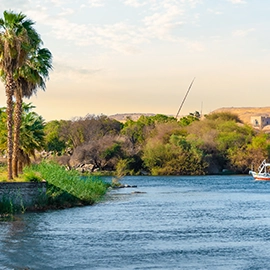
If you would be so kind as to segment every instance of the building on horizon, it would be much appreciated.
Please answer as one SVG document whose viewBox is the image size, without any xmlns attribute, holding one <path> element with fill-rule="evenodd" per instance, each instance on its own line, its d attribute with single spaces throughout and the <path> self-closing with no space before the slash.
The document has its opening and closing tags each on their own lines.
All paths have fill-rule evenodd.
<svg viewBox="0 0 270 270">
<path fill-rule="evenodd" d="M 255 128 L 261 130 L 265 127 L 269 125 L 270 125 L 270 117 L 267 115 L 259 115 L 255 116 L 251 116 L 251 125 Z"/>
</svg>

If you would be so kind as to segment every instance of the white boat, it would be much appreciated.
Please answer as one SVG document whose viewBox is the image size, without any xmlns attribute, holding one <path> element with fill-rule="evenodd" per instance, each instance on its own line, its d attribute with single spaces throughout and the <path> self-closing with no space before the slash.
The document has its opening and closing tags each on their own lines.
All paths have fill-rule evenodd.
<svg viewBox="0 0 270 270">
<path fill-rule="evenodd" d="M 250 169 L 249 174 L 251 174 L 255 180 L 270 180 L 270 173 L 268 167 L 270 167 L 270 163 L 267 163 L 265 159 L 261 164 L 258 169 L 258 172 L 256 172 L 251 170 Z"/>
</svg>

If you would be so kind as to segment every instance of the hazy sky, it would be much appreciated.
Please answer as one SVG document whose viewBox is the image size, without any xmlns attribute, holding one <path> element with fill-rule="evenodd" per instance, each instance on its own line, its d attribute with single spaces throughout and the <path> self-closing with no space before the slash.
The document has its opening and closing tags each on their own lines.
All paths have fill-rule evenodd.
<svg viewBox="0 0 270 270">
<path fill-rule="evenodd" d="M 67 119 L 88 114 L 102 114 L 109 115 L 119 113 L 158 113 L 175 115 L 193 78 L 197 77 L 180 113 L 182 115 L 201 110 L 205 114 L 221 107 L 259 107 L 270 106 L 270 1 L 264 0 L 0 0 L 0 11 L 11 10 L 24 13 L 36 23 L 35 27 L 40 34 L 45 46 L 52 52 L 54 69 L 51 73 L 45 93 L 41 90 L 30 100 L 36 107 L 36 111 L 48 121 L 54 119 Z M 0 83 L 0 107 L 5 106 L 4 84 Z"/>
</svg>

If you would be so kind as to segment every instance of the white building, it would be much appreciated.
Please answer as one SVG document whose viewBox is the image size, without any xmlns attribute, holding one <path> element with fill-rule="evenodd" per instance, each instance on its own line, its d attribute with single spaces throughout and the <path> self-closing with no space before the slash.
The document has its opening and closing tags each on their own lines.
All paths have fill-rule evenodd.
<svg viewBox="0 0 270 270">
<path fill-rule="evenodd" d="M 270 117 L 267 115 L 261 116 L 263 115 L 258 115 L 260 116 L 251 116 L 251 123 L 254 128 L 260 129 L 260 130 L 264 128 L 265 126 L 270 125 Z"/>
</svg>

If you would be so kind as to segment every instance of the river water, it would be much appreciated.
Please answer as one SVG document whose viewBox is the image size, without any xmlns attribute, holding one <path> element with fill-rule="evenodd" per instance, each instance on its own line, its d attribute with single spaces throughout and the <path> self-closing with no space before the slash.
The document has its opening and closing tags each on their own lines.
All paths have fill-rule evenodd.
<svg viewBox="0 0 270 270">
<path fill-rule="evenodd" d="M 137 188 L 128 188 L 111 191 L 103 202 L 93 206 L 38 213 L 29 213 L 21 215 L 11 222 L 0 222 L 0 269 L 29 269 L 33 270 L 44 269 L 126 269 L 227 269 L 270 269 L 270 182 L 254 182 L 250 176 L 197 176 L 195 177 L 127 177 L 122 180 L 124 184 L 137 185 Z"/>
</svg>

